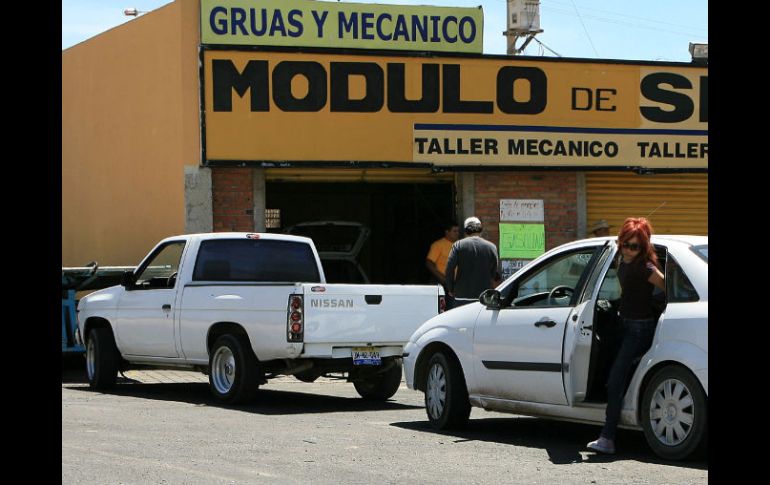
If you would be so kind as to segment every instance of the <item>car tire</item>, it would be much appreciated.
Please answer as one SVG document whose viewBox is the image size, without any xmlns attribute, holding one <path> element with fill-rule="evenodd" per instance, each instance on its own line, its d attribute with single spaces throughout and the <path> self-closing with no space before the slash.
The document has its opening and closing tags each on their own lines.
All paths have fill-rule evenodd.
<svg viewBox="0 0 770 485">
<path fill-rule="evenodd" d="M 402 378 L 402 364 L 400 360 L 396 360 L 391 368 L 384 372 L 379 374 L 375 374 L 365 379 L 354 381 L 354 386 L 359 395 L 365 400 L 372 401 L 385 401 L 394 395 L 397 391 L 400 385 Z"/>
<path fill-rule="evenodd" d="M 684 460 L 695 455 L 702 454 L 707 444 L 707 423 L 708 407 L 707 398 L 697 378 L 685 368 L 678 366 L 667 366 L 655 372 L 645 387 L 641 403 L 640 417 L 645 436 L 649 445 L 658 456 L 668 460 Z"/>
<path fill-rule="evenodd" d="M 256 396 L 259 386 L 259 367 L 257 359 L 248 343 L 247 338 L 227 334 L 219 337 L 211 348 L 209 363 L 209 382 L 212 393 L 219 401 L 228 404 L 239 404 L 251 402 Z"/>
<path fill-rule="evenodd" d="M 454 356 L 449 358 L 443 353 L 439 352 L 431 356 L 428 362 L 428 366 L 424 396 L 426 412 L 432 426 L 437 429 L 458 429 L 464 427 L 468 421 L 471 408 L 464 376 L 461 368 Z"/>
<path fill-rule="evenodd" d="M 89 385 L 92 389 L 99 390 L 105 390 L 114 387 L 116 382 L 120 356 L 114 340 L 113 334 L 110 328 L 102 327 L 98 327 L 91 330 L 88 335 L 88 340 L 86 344 L 86 368 Z"/>
</svg>

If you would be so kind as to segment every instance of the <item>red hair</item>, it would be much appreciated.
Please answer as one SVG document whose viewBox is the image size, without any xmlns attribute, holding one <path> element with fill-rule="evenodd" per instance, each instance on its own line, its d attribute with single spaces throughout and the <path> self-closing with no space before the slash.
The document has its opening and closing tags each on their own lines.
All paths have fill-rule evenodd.
<svg viewBox="0 0 770 485">
<path fill-rule="evenodd" d="M 642 217 L 638 218 L 627 218 L 624 222 L 618 234 L 617 244 L 620 250 L 621 245 L 634 237 L 636 237 L 640 245 L 640 251 L 637 257 L 641 257 L 659 267 L 658 259 L 653 246 L 650 241 L 652 233 L 652 227 L 648 219 Z"/>
</svg>

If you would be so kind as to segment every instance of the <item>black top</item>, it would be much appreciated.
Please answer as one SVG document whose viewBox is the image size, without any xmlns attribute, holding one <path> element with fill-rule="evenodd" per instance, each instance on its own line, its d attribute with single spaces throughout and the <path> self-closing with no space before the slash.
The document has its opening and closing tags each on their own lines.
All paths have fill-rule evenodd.
<svg viewBox="0 0 770 485">
<path fill-rule="evenodd" d="M 627 264 L 621 260 L 617 273 L 621 287 L 621 296 L 619 313 L 621 317 L 631 319 L 643 319 L 654 318 L 652 303 L 652 297 L 654 285 L 647 280 L 653 272 L 654 265 L 641 258 L 637 258 L 637 260 Z"/>
<path fill-rule="evenodd" d="M 446 267 L 446 287 L 448 292 L 454 292 L 456 298 L 478 298 L 483 291 L 490 288 L 496 273 L 498 264 L 497 248 L 494 244 L 479 237 L 467 237 L 455 242 L 451 248 Z"/>
</svg>

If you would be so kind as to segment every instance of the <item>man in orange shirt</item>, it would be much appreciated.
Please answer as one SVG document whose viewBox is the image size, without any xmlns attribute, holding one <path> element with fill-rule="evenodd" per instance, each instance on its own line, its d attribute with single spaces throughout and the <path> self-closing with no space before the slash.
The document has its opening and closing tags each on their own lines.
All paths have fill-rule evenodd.
<svg viewBox="0 0 770 485">
<path fill-rule="evenodd" d="M 444 237 L 432 243 L 428 254 L 426 257 L 426 266 L 438 283 L 445 285 L 445 272 L 449 254 L 452 247 L 453 243 L 459 239 L 459 225 L 453 221 L 444 226 Z"/>
</svg>

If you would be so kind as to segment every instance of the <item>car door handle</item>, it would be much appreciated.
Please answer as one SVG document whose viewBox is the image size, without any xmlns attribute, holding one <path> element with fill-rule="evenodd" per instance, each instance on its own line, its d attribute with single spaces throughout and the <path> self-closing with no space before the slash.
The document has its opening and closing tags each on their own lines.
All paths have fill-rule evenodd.
<svg viewBox="0 0 770 485">
<path fill-rule="evenodd" d="M 534 323 L 535 326 L 538 327 L 544 326 L 549 328 L 552 327 L 556 326 L 556 322 L 552 320 L 548 320 L 544 319 Z"/>
<path fill-rule="evenodd" d="M 165 311 L 170 311 L 171 309 L 171 305 L 169 304 L 165 304 L 162 306 L 162 310 Z"/>
</svg>

